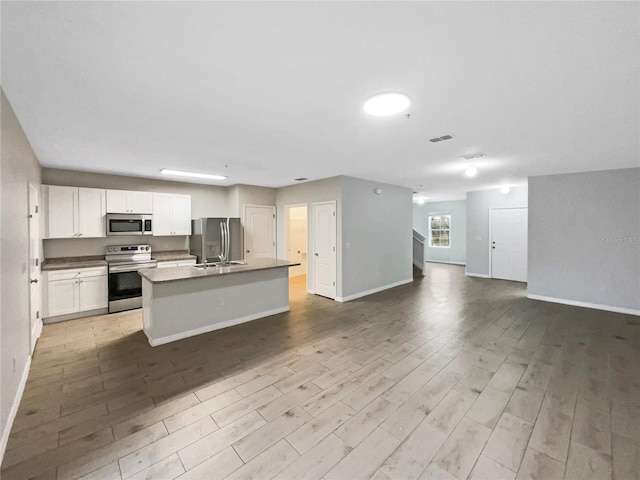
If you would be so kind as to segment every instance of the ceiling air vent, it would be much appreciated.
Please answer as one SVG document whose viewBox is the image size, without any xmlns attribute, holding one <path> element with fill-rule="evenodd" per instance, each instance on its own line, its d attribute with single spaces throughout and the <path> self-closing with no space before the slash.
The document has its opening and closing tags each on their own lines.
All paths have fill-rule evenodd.
<svg viewBox="0 0 640 480">
<path fill-rule="evenodd" d="M 484 153 L 475 153 L 473 154 L 468 154 L 461 157 L 467 160 L 470 160 L 478 158 L 486 157 L 486 154 Z"/>
<path fill-rule="evenodd" d="M 308 178 L 304 177 L 298 177 L 300 178 L 295 178 L 294 181 L 298 181 L 299 182 L 308 180 Z"/>
<path fill-rule="evenodd" d="M 443 141 L 452 139 L 454 137 L 451 135 L 443 135 L 445 136 L 437 137 L 429 139 L 430 142 L 435 143 Z"/>
</svg>

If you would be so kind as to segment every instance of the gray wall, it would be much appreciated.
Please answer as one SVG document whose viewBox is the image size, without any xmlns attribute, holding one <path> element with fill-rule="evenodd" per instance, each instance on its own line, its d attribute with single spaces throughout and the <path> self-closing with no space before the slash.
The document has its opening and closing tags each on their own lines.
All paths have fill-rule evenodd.
<svg viewBox="0 0 640 480">
<path fill-rule="evenodd" d="M 467 243 L 466 272 L 470 274 L 489 275 L 490 258 L 489 253 L 489 208 L 510 207 L 528 207 L 527 185 L 524 186 L 512 187 L 508 194 L 501 194 L 499 189 L 471 192 L 467 192 Z"/>
<path fill-rule="evenodd" d="M 640 168 L 534 177 L 529 178 L 529 217 L 528 294 L 632 310 L 640 311 Z"/>
<path fill-rule="evenodd" d="M 427 261 L 443 262 L 466 263 L 467 227 L 467 213 L 466 200 L 460 200 L 458 201 L 436 202 L 431 202 L 413 205 L 413 228 L 418 232 L 425 237 L 426 257 Z M 442 212 L 449 211 L 451 216 L 450 248 L 439 248 L 429 247 L 429 231 L 428 218 L 431 212 Z"/>
<path fill-rule="evenodd" d="M 412 191 L 408 188 L 378 183 L 351 177 L 341 176 L 342 187 L 342 298 L 395 283 L 412 280 Z M 379 196 L 373 192 L 375 188 L 380 188 L 382 192 Z"/>
<path fill-rule="evenodd" d="M 19 384 L 30 355 L 29 282 L 27 265 L 28 261 L 28 186 L 30 182 L 36 185 L 40 184 L 41 170 L 37 159 L 3 91 L 1 91 L 1 160 L 0 169 L 1 205 L 0 290 L 0 427 L 3 440 L 9 432 L 8 417 L 13 403 L 16 398 Z M 15 372 L 13 366 L 13 358 L 16 363 Z"/>
<path fill-rule="evenodd" d="M 209 217 L 219 217 L 229 215 L 231 210 L 229 188 L 225 187 L 133 177 L 67 170 L 44 168 L 42 172 L 42 183 L 48 185 L 56 185 L 157 192 L 191 195 L 192 218 Z M 43 249 L 45 258 L 92 255 L 102 255 L 106 245 L 131 244 L 141 242 L 140 236 L 130 237 L 112 237 L 93 239 L 45 239 Z M 178 250 L 188 249 L 188 237 L 183 235 L 178 237 L 145 237 L 144 242 L 150 244 L 153 250 L 157 251 Z"/>
<path fill-rule="evenodd" d="M 336 274 L 337 280 L 337 296 L 342 296 L 342 251 L 341 247 L 342 229 L 342 211 L 342 185 L 340 177 L 333 177 L 322 180 L 312 181 L 276 189 L 277 225 L 277 257 L 281 259 L 287 259 L 286 243 L 285 206 L 297 204 L 306 204 L 308 208 L 308 226 L 311 237 L 313 227 L 312 202 L 336 201 L 337 229 L 337 270 Z M 313 291 L 313 262 L 309 261 L 309 274 L 307 278 L 308 286 Z M 308 252 L 310 258 L 312 253 Z"/>
<path fill-rule="evenodd" d="M 238 184 L 229 188 L 229 200 L 230 216 L 243 218 L 244 214 L 243 210 L 245 205 L 263 205 L 276 206 L 276 189 L 267 187 L 254 186 Z"/>
</svg>

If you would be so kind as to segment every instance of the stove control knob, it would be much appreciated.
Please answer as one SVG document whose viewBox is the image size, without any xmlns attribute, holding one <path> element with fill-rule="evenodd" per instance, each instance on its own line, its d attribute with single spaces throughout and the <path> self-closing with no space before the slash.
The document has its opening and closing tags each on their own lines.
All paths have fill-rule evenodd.
<svg viewBox="0 0 640 480">
<path fill-rule="evenodd" d="M 146 250 L 149 251 L 150 249 L 150 247 L 148 246 L 146 246 Z"/>
</svg>

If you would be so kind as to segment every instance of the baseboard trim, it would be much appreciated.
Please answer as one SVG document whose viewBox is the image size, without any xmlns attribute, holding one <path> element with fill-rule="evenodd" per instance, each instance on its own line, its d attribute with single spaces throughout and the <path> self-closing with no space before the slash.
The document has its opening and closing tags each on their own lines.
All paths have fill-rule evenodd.
<svg viewBox="0 0 640 480">
<path fill-rule="evenodd" d="M 544 301 L 548 302 L 580 307 L 626 314 L 640 316 L 640 310 L 624 308 L 612 306 L 571 300 L 532 294 L 527 294 L 527 298 L 534 300 Z"/>
<path fill-rule="evenodd" d="M 465 270 L 465 276 L 483 278 L 491 278 L 490 276 L 486 274 L 482 274 L 469 272 Z"/>
<path fill-rule="evenodd" d="M 335 301 L 341 302 L 345 302 L 366 296 L 382 291 L 399 286 L 407 284 L 413 282 L 413 278 L 411 278 L 379 287 L 344 297 L 336 297 Z"/>
<path fill-rule="evenodd" d="M 32 331 L 31 336 L 31 349 L 30 351 L 32 355 L 34 351 L 37 341 L 40 337 L 42 332 L 43 327 L 43 323 L 42 319 L 38 319 L 38 320 Z"/>
<path fill-rule="evenodd" d="M 12 404 L 2 436 L 0 442 L 0 463 L 2 462 L 7 445 L 10 432 L 18 410 L 27 381 L 31 363 L 32 357 L 28 356 L 17 391 Z"/>
<path fill-rule="evenodd" d="M 221 329 L 259 319 L 277 314 L 286 312 L 290 310 L 289 305 L 287 306 L 269 310 L 226 321 L 176 334 L 158 338 L 148 338 L 149 344 L 153 347 L 179 340 Z"/>
<path fill-rule="evenodd" d="M 428 263 L 435 263 L 448 264 L 457 265 L 466 266 L 466 262 L 445 261 L 443 260 L 430 260 L 428 259 L 424 261 Z"/>
<path fill-rule="evenodd" d="M 98 309 L 90 310 L 63 315 L 48 317 L 43 320 L 44 324 L 58 323 L 59 322 L 82 318 L 91 316 L 104 315 L 108 314 L 108 308 L 102 308 Z"/>
</svg>

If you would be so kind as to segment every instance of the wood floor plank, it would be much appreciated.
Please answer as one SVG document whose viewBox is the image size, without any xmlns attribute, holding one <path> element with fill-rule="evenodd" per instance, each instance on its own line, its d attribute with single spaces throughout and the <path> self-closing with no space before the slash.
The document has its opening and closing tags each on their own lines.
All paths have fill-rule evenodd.
<svg viewBox="0 0 640 480">
<path fill-rule="evenodd" d="M 400 478 L 511 479 L 597 477 L 627 480 L 640 471 L 640 374 L 640 322 L 633 316 L 528 300 L 525 285 L 514 282 L 468 278 L 460 266 L 430 264 L 430 276 L 416 277 L 415 282 L 343 304 L 306 293 L 305 281 L 291 281 L 289 312 L 152 348 L 143 334 L 140 310 L 45 325 L 33 355 L 31 369 L 0 472 L 4 479 L 120 478 L 121 467 L 128 478 L 223 478 L 230 475 L 285 478 L 368 477 L 379 480 Z"/>
</svg>

